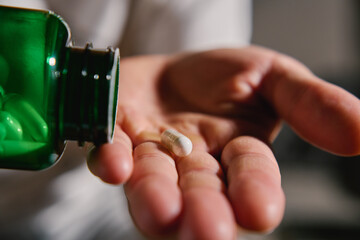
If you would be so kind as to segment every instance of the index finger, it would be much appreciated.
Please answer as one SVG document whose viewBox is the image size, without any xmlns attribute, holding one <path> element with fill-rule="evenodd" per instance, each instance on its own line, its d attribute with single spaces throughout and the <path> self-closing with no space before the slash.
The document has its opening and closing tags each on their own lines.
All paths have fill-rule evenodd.
<svg viewBox="0 0 360 240">
<path fill-rule="evenodd" d="M 288 122 L 295 131 L 302 137 L 318 147 L 333 153 L 341 155 L 356 155 L 360 154 L 360 103 L 359 99 L 341 88 L 320 79 L 313 74 L 304 66 L 292 58 L 279 54 L 274 57 L 273 63 L 264 79 L 260 90 L 262 94 L 273 106 L 281 118 Z"/>
</svg>

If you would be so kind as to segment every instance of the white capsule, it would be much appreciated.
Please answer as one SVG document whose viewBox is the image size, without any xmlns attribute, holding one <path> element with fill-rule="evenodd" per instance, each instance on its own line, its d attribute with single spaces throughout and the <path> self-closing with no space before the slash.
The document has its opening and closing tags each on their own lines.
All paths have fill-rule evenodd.
<svg viewBox="0 0 360 240">
<path fill-rule="evenodd" d="M 182 134 L 177 131 L 173 129 L 166 129 L 161 135 L 161 144 L 174 154 L 180 157 L 182 157 L 186 156 L 190 154 L 192 150 L 192 144 L 191 140 Z"/>
</svg>

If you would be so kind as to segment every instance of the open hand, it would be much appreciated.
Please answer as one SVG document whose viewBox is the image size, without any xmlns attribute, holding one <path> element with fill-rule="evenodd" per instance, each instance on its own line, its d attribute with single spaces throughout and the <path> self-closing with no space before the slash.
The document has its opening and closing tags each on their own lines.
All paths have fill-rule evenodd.
<svg viewBox="0 0 360 240">
<path fill-rule="evenodd" d="M 341 155 L 360 155 L 360 103 L 358 99 L 340 88 L 319 79 L 300 63 L 291 58 L 260 47 L 249 47 L 241 49 L 223 49 L 197 53 L 180 54 L 172 56 L 140 56 L 121 60 L 118 115 L 113 143 L 100 146 L 88 162 L 90 170 L 106 182 L 116 184 L 126 182 L 125 189 L 133 219 L 141 231 L 150 236 L 175 234 L 181 239 L 235 239 L 238 224 L 243 228 L 258 231 L 270 231 L 280 223 L 284 210 L 285 202 L 278 165 L 270 147 L 280 128 L 281 121 L 285 120 L 301 137 L 322 149 Z M 174 128 L 191 139 L 195 148 L 189 156 L 180 158 L 172 155 L 158 143 L 161 132 L 169 128 Z"/>
</svg>

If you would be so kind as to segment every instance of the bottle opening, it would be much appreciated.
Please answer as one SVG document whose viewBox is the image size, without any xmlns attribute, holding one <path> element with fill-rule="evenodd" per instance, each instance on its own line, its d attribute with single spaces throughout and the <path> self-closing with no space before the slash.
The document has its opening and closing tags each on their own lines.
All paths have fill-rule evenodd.
<svg viewBox="0 0 360 240">
<path fill-rule="evenodd" d="M 100 144 L 112 141 L 116 117 L 119 69 L 119 50 L 110 48 L 103 50 L 99 50 L 93 49 L 91 44 L 87 44 L 85 48 L 68 47 L 67 58 L 67 66 L 62 75 L 59 114 L 59 136 L 64 140 L 77 140 L 81 146 L 86 141 Z"/>
</svg>

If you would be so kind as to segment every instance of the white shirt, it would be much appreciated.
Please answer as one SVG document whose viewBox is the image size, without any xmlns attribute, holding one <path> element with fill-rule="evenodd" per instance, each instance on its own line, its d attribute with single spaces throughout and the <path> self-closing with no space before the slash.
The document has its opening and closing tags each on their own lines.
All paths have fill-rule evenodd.
<svg viewBox="0 0 360 240">
<path fill-rule="evenodd" d="M 94 47 L 103 48 L 107 46 L 121 47 L 122 57 L 141 54 L 172 53 L 179 51 L 200 50 L 222 47 L 239 47 L 249 43 L 251 34 L 251 0 L 138 0 L 134 1 L 122 0 L 0 0 L 0 4 L 45 9 L 50 9 L 63 17 L 70 27 L 75 45 L 83 46 L 87 42 L 93 42 Z M 73 142 L 60 161 L 53 167 L 44 171 L 35 172 L 8 170 L 0 170 L 0 239 L 122 239 L 143 239 L 132 224 L 126 205 L 126 200 L 121 187 L 104 184 L 88 171 L 82 152 Z"/>
</svg>

